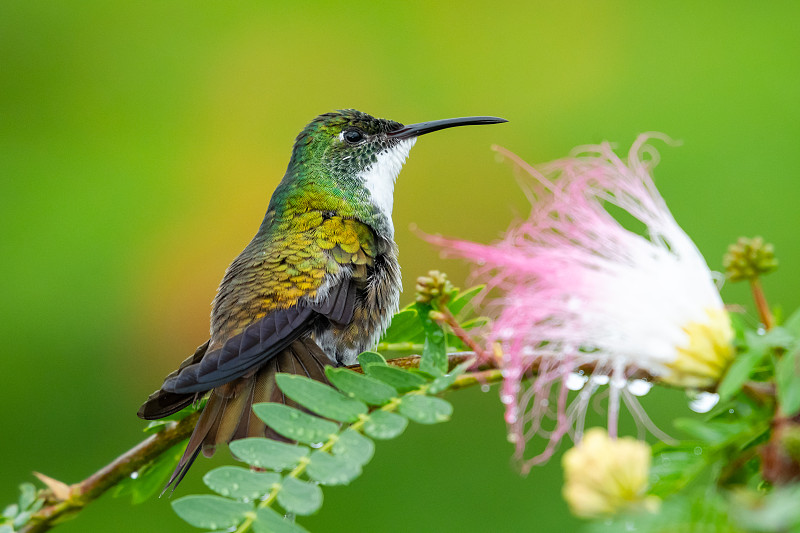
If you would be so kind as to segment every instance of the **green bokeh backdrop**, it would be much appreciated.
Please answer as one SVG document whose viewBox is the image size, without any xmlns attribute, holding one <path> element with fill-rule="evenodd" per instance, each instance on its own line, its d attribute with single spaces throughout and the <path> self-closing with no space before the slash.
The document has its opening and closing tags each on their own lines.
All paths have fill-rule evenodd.
<svg viewBox="0 0 800 533">
<path fill-rule="evenodd" d="M 507 117 L 509 125 L 451 130 L 421 139 L 397 184 L 394 216 L 408 303 L 414 278 L 431 268 L 445 269 L 462 286 L 468 270 L 458 262 L 441 260 L 409 227 L 489 242 L 527 208 L 507 163 L 499 164 L 488 146 L 497 142 L 535 163 L 563 156 L 575 145 L 610 140 L 626 149 L 638 133 L 656 129 L 683 141 L 681 148 L 663 148 L 656 181 L 677 218 L 716 269 L 727 244 L 741 234 L 761 234 L 776 244 L 782 267 L 764 283 L 771 298 L 789 310 L 800 305 L 798 228 L 800 103 L 800 4 L 794 2 L 629 2 L 390 3 L 151 1 L 133 2 L 6 0 L 0 7 L 0 333 L 4 342 L 0 362 L 3 390 L 0 503 L 16 499 L 16 485 L 36 470 L 69 482 L 80 480 L 143 437 L 136 408 L 172 368 L 206 338 L 210 301 L 226 265 L 250 239 L 286 166 L 293 137 L 315 114 L 349 106 L 406 123 L 482 113 Z M 522 478 L 513 469 L 496 392 L 473 390 L 452 394 L 454 421 L 437 427 L 412 427 L 401 440 L 379 444 L 377 456 L 354 486 L 328 489 L 322 512 L 302 522 L 315 531 L 566 531 L 576 527 L 561 499 L 558 459 Z M 189 531 L 162 498 L 137 507 L 105 497 L 59 531 Z M 669 417 L 688 414 L 683 395 L 657 391 L 643 400 L 663 429 L 670 430 Z M 225 451 L 212 461 L 199 460 L 178 493 L 200 491 L 202 472 L 228 459 Z M 748 302 L 746 287 L 724 287 L 727 302 Z"/>
</svg>

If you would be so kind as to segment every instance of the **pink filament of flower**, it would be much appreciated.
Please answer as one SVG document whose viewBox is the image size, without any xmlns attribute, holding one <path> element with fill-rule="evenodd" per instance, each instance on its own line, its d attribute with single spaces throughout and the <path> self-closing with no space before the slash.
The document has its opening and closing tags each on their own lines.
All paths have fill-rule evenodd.
<svg viewBox="0 0 800 533">
<path fill-rule="evenodd" d="M 524 465 L 524 470 L 549 458 L 560 440 L 573 427 L 573 419 L 568 414 L 566 376 L 585 362 L 596 362 L 600 371 L 604 369 L 624 382 L 625 354 L 612 360 L 597 358 L 594 346 L 586 344 L 592 333 L 584 315 L 602 312 L 608 298 L 603 281 L 629 275 L 640 262 L 674 260 L 674 256 L 691 259 L 694 246 L 677 225 L 649 176 L 649 164 L 641 160 L 645 153 L 655 160 L 655 153 L 645 143 L 650 134 L 638 138 L 631 149 L 627 165 L 617 157 L 607 143 L 583 149 L 588 155 L 559 160 L 544 166 L 540 172 L 508 151 L 496 148 L 534 178 L 528 194 L 534 201 L 530 217 L 510 230 L 502 241 L 491 246 L 433 236 L 425 237 L 448 251 L 477 263 L 476 274 L 486 282 L 488 291 L 498 288 L 504 295 L 492 304 L 499 310 L 487 340 L 489 344 L 499 341 L 504 348 L 502 400 L 505 405 L 505 417 L 519 459 L 531 435 L 546 433 L 541 424 L 548 411 L 546 405 L 554 382 L 561 381 L 554 427 L 545 451 Z M 627 230 L 608 213 L 604 201 L 626 211 L 646 226 L 649 240 Z M 609 433 L 616 434 L 620 388 L 611 391 L 609 410 Z M 521 392 L 521 381 L 535 361 L 539 361 L 538 375 L 528 391 Z M 623 391 L 625 402 L 636 401 Z M 547 175 L 560 176 L 558 180 L 548 179 Z M 533 406 L 525 412 L 532 398 Z"/>
</svg>

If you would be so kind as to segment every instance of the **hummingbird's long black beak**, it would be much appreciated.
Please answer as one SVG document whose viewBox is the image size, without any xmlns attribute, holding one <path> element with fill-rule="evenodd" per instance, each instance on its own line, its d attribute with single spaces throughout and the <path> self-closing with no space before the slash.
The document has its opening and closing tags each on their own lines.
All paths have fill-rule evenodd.
<svg viewBox="0 0 800 533">
<path fill-rule="evenodd" d="M 387 134 L 388 137 L 396 139 L 405 139 L 448 128 L 459 126 L 493 124 L 508 122 L 506 119 L 488 116 L 473 116 L 439 120 L 406 125 L 399 129 Z"/>
</svg>

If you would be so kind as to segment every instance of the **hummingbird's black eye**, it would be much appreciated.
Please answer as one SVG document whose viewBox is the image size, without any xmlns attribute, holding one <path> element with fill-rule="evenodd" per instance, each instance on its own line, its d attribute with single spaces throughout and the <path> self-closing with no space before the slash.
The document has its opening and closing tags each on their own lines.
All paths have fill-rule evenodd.
<svg viewBox="0 0 800 533">
<path fill-rule="evenodd" d="M 364 140 L 364 134 L 360 130 L 356 129 L 347 129 L 343 134 L 344 140 L 351 144 L 357 144 Z"/>
</svg>

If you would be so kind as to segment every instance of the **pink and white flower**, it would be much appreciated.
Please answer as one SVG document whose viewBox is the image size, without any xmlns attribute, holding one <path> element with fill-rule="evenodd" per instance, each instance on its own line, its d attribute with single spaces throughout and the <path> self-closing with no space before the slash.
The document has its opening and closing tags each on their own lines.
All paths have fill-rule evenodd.
<svg viewBox="0 0 800 533">
<path fill-rule="evenodd" d="M 476 275 L 487 283 L 487 293 L 501 295 L 489 303 L 494 320 L 486 341 L 502 346 L 504 381 L 501 394 L 511 438 L 521 459 L 527 442 L 535 433 L 549 436 L 550 441 L 543 453 L 523 464 L 523 470 L 548 458 L 565 434 L 579 438 L 590 396 L 601 386 L 609 382 L 609 433 L 615 437 L 620 398 L 643 423 L 650 424 L 630 388 L 629 378 L 638 368 L 665 382 L 684 387 L 706 387 L 716 383 L 733 356 L 731 326 L 712 274 L 694 243 L 680 228 L 655 187 L 650 173 L 659 155 L 647 142 L 650 138 L 669 139 L 659 134 L 644 134 L 635 141 L 624 161 L 615 154 L 610 144 L 578 147 L 570 157 L 534 168 L 504 149 L 495 148 L 530 176 L 527 192 L 532 203 L 531 216 L 512 227 L 501 242 L 486 245 L 431 236 L 427 239 L 476 264 Z M 610 210 L 644 228 L 641 233 L 630 230 L 611 214 Z M 575 374 L 582 365 L 594 365 L 591 377 Z M 537 373 L 527 387 L 522 382 L 534 365 Z M 580 389 L 575 401 L 568 401 L 568 389 Z M 556 421 L 543 427 L 549 417 Z"/>
</svg>

